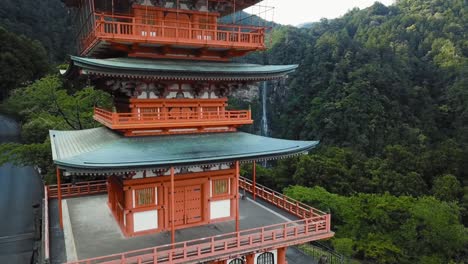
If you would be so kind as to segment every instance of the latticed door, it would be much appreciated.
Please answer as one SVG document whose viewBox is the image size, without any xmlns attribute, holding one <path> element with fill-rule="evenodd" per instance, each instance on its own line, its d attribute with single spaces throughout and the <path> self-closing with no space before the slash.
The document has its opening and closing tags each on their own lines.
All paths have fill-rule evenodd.
<svg viewBox="0 0 468 264">
<path fill-rule="evenodd" d="M 245 261 L 239 258 L 237 258 L 232 260 L 227 264 L 245 264 Z"/>
<path fill-rule="evenodd" d="M 257 257 L 257 264 L 275 264 L 274 254 L 270 252 L 266 252 L 264 253 L 263 253 Z"/>
</svg>

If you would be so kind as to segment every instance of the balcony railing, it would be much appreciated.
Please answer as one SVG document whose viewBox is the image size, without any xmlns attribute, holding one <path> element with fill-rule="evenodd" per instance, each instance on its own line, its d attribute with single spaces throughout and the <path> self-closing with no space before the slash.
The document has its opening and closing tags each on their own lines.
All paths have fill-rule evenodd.
<svg viewBox="0 0 468 264">
<path fill-rule="evenodd" d="M 206 47 L 235 49 L 236 48 L 251 50 L 260 50 L 265 49 L 265 29 L 262 27 L 258 27 L 243 25 L 217 24 L 206 24 L 194 23 L 189 21 L 167 20 L 154 20 L 143 23 L 138 22 L 136 18 L 131 16 L 122 16 L 96 13 L 94 17 L 95 24 L 93 29 L 81 38 L 81 53 L 86 53 L 93 47 L 94 43 L 100 39 L 119 42 L 133 42 L 137 43 L 141 42 L 146 44 L 171 45 Z"/>
<path fill-rule="evenodd" d="M 106 193 L 107 189 L 106 180 L 98 180 L 100 181 L 95 181 L 79 182 L 75 184 L 69 183 L 61 184 L 61 192 L 62 198 L 67 198 L 71 197 L 82 196 L 101 193 Z M 58 198 L 58 185 L 47 185 L 47 191 L 46 193 L 48 198 Z"/>
<path fill-rule="evenodd" d="M 117 113 L 99 108 L 94 108 L 94 118 L 95 120 L 112 129 L 169 129 L 198 127 L 215 126 L 236 126 L 253 123 L 250 110 L 227 111 L 226 110 L 214 111 L 204 111 L 200 110 L 192 111 L 187 110 L 167 111 L 164 107 L 162 112 L 132 113 Z"/>
<path fill-rule="evenodd" d="M 239 187 L 253 194 L 255 192 L 256 196 L 261 198 L 277 207 L 282 209 L 286 211 L 291 214 L 303 219 L 311 218 L 316 216 L 325 215 L 325 213 L 296 200 L 289 197 L 264 186 L 256 184 L 255 189 L 253 182 L 246 178 L 241 177 L 239 181 Z"/>
<path fill-rule="evenodd" d="M 117 263 L 121 264 L 140 263 L 176 263 L 199 262 L 211 260 L 231 254 L 239 254 L 251 252 L 266 247 L 274 248 L 305 243 L 311 241 L 330 238 L 334 235 L 330 228 L 331 215 L 330 215 L 278 193 L 266 187 L 257 184 L 254 189 L 252 182 L 242 177 L 240 179 L 240 188 L 250 192 L 255 191 L 257 196 L 303 219 L 294 221 L 235 232 L 193 240 L 116 254 L 71 262 L 79 264 L 104 263 Z M 96 185 L 96 189 L 101 183 L 97 181 L 89 185 Z M 62 185 L 62 191 L 68 187 Z"/>
</svg>

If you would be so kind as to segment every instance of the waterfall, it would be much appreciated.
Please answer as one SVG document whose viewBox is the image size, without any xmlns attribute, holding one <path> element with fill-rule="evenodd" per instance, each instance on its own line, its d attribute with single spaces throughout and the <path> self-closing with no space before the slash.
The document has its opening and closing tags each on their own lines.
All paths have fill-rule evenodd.
<svg viewBox="0 0 468 264">
<path fill-rule="evenodd" d="M 267 91 L 268 87 L 267 82 L 266 80 L 264 83 L 263 81 L 262 98 L 262 110 L 261 129 L 261 135 L 266 136 L 268 136 L 268 128 L 267 109 Z"/>
</svg>

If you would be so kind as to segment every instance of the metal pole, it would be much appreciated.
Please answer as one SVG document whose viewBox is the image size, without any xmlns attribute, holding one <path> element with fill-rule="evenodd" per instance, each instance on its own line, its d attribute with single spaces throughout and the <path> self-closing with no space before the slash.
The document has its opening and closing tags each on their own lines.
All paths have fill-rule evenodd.
<svg viewBox="0 0 468 264">
<path fill-rule="evenodd" d="M 175 209 L 175 202 L 174 184 L 174 167 L 171 166 L 170 170 L 171 184 L 171 205 L 170 209 L 171 217 L 171 243 L 174 244 L 175 242 L 175 223 L 174 219 Z"/>
<path fill-rule="evenodd" d="M 57 166 L 56 171 L 57 182 L 58 198 L 58 204 L 59 216 L 59 220 L 60 228 L 63 229 L 62 209 L 62 200 L 61 183 L 61 179 L 60 170 Z"/>
<path fill-rule="evenodd" d="M 253 161 L 253 191 L 252 189 L 253 193 L 253 198 L 255 202 L 256 199 L 256 161 Z"/>
<path fill-rule="evenodd" d="M 239 211 L 239 161 L 236 161 L 235 164 L 235 185 L 234 183 L 235 189 L 235 206 L 236 206 L 235 210 L 236 214 L 236 232 L 239 232 L 239 218 L 240 220 Z"/>
</svg>

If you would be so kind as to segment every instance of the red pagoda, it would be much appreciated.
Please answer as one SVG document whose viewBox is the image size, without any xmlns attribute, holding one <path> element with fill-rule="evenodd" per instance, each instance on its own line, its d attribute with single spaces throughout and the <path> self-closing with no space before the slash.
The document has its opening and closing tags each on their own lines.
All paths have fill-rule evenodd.
<svg viewBox="0 0 468 264">
<path fill-rule="evenodd" d="M 57 185 L 46 188 L 47 198 L 59 198 L 50 203 L 51 211 L 57 212 L 66 252 L 59 260 L 74 263 L 215 263 L 238 264 L 286 263 L 286 247 L 332 237 L 329 215 L 260 185 L 250 180 L 240 177 L 240 164 L 282 158 L 306 153 L 317 145 L 317 141 L 291 141 L 259 136 L 237 131 L 240 126 L 253 124 L 250 110 L 227 110 L 227 96 L 238 89 L 245 89 L 249 84 L 283 78 L 296 69 L 298 65 L 260 65 L 228 62 L 234 57 L 265 49 L 265 27 L 220 23 L 221 18 L 256 4 L 260 0 L 64 0 L 77 16 L 79 56 L 72 56 L 70 66 L 64 74 L 67 78 L 87 78 L 98 88 L 110 93 L 115 101 L 112 109 L 94 108 L 94 117 L 103 127 L 77 131 L 50 131 L 53 159 L 57 167 Z M 92 176 L 106 177 L 105 181 L 79 182 L 80 178 Z M 61 184 L 64 178 L 74 183 Z"/>
</svg>

